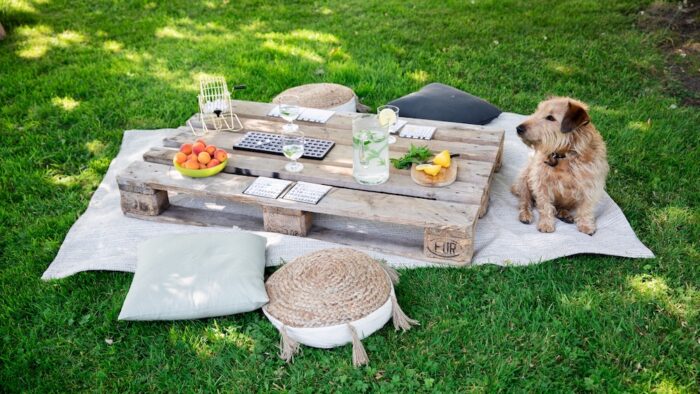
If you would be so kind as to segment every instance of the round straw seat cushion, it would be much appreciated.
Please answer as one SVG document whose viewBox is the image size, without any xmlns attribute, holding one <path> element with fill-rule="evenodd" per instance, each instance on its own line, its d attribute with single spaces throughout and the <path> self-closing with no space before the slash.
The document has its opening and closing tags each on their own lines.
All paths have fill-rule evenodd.
<svg viewBox="0 0 700 394">
<path fill-rule="evenodd" d="M 361 366 L 369 361 L 360 340 L 380 329 L 388 320 L 394 318 L 394 328 L 406 330 L 418 322 L 408 318 L 399 308 L 392 284 L 398 280 L 397 272 L 363 253 L 350 249 L 343 248 L 322 250 L 296 259 L 277 270 L 266 282 L 266 288 L 270 302 L 262 308 L 264 313 L 281 333 L 281 357 L 289 362 L 298 351 L 299 343 L 318 348 L 330 348 L 353 343 L 353 363 Z"/>
<path fill-rule="evenodd" d="M 299 104 L 303 107 L 346 112 L 356 112 L 357 98 L 353 90 L 345 86 L 331 83 L 314 83 L 297 86 L 286 90 L 273 98 L 272 103 L 279 104 L 284 101 L 284 97 L 290 95 L 296 95 L 299 99 Z"/>
</svg>

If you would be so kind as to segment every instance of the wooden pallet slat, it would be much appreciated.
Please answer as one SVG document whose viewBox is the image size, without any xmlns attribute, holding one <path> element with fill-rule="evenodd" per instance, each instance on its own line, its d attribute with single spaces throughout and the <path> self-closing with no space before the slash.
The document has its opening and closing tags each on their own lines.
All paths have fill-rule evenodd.
<svg viewBox="0 0 700 394">
<path fill-rule="evenodd" d="M 324 184 L 333 186 L 422 198 L 477 204 L 481 204 L 483 197 L 481 193 L 488 179 L 478 177 L 479 182 L 475 184 L 460 182 L 441 188 L 416 188 L 408 173 L 393 175 L 388 182 L 380 185 L 360 185 L 353 179 L 351 167 L 343 167 L 329 166 L 314 160 L 310 160 L 304 163 L 305 167 L 303 171 L 298 173 L 286 173 L 284 177 L 289 180 Z M 281 156 L 274 156 L 264 157 L 252 155 L 239 155 L 237 150 L 229 159 L 225 172 L 235 174 L 278 178 L 285 172 L 284 167 L 289 161 Z M 163 164 L 170 164 L 174 155 L 177 151 L 163 148 L 153 148 L 144 154 L 144 161 Z"/>
<path fill-rule="evenodd" d="M 195 196 L 224 199 L 234 202 L 299 210 L 392 223 L 402 224 L 419 227 L 446 226 L 459 228 L 470 225 L 475 219 L 479 206 L 415 198 L 396 195 L 339 188 L 334 188 L 316 205 L 280 199 L 270 199 L 244 194 L 243 191 L 254 181 L 255 177 L 222 173 L 210 178 L 198 178 L 196 184 L 192 185 L 192 180 L 180 174 L 172 166 L 138 161 L 128 166 L 116 179 L 120 189 L 138 186 L 160 191 L 178 192 Z M 397 210 L 397 206 L 408 208 Z"/>
</svg>

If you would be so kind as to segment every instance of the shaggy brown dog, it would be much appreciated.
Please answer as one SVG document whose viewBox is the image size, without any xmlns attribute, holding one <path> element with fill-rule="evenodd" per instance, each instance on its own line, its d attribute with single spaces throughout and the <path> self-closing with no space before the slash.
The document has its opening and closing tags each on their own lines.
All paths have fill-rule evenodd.
<svg viewBox="0 0 700 394">
<path fill-rule="evenodd" d="M 587 104 L 567 97 L 554 97 L 541 102 L 535 112 L 515 129 L 525 144 L 534 149 L 534 153 L 512 188 L 512 192 L 519 197 L 519 221 L 528 224 L 533 218 L 531 209 L 534 201 L 540 215 L 537 229 L 542 232 L 553 232 L 555 228 L 555 216 L 568 224 L 575 222 L 579 231 L 591 236 L 596 230 L 595 216 L 594 210 L 604 191 L 606 177 L 609 169 L 606 157 L 606 146 L 601 136 L 590 121 Z"/>
</svg>

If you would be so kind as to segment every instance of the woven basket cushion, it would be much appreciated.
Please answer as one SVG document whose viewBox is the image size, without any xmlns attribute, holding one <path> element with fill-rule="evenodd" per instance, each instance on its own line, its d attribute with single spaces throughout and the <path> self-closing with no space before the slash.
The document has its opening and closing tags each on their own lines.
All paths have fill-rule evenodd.
<svg viewBox="0 0 700 394">
<path fill-rule="evenodd" d="M 267 313 L 288 326 L 305 328 L 330 326 L 352 322 L 367 316 L 387 303 L 392 290 L 390 279 L 380 265 L 368 255 L 351 249 L 342 248 L 323 250 L 298 258 L 282 267 L 271 276 L 266 283 L 266 287 L 270 301 L 265 307 Z"/>
<path fill-rule="evenodd" d="M 339 84 L 325 83 L 316 83 L 303 85 L 291 88 L 284 91 L 274 98 L 272 102 L 278 104 L 284 101 L 284 95 L 294 95 L 299 97 L 299 105 L 310 108 L 325 109 L 331 109 L 345 104 L 354 99 L 355 95 L 352 89 Z"/>
</svg>

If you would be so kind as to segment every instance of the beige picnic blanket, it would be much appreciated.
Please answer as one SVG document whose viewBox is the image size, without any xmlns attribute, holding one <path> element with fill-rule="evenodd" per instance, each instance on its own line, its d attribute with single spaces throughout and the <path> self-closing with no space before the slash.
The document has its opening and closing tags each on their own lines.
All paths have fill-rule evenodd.
<svg viewBox="0 0 700 394">
<path fill-rule="evenodd" d="M 529 151 L 516 136 L 514 128 L 525 116 L 509 113 L 504 113 L 489 125 L 506 129 L 503 164 L 501 171 L 495 175 L 491 192 L 491 201 L 488 214 L 477 223 L 473 264 L 524 265 L 582 253 L 602 254 L 638 258 L 654 257 L 653 253 L 640 242 L 620 209 L 606 193 L 597 210 L 598 230 L 592 237 L 578 232 L 574 225 L 559 222 L 555 233 L 547 234 L 539 233 L 534 226 L 520 223 L 517 218 L 517 201 L 509 192 L 510 185 L 527 158 Z M 230 231 L 234 229 L 215 227 L 200 227 L 152 222 L 124 217 L 121 211 L 119 192 L 116 182 L 116 175 L 133 161 L 140 160 L 144 152 L 154 146 L 162 146 L 162 138 L 179 133 L 177 129 L 131 130 L 124 133 L 121 149 L 92 198 L 88 208 L 70 229 L 56 257 L 42 276 L 45 280 L 66 277 L 81 271 L 102 270 L 134 272 L 136 267 L 136 244 L 155 235 Z M 267 265 L 276 265 L 313 251 L 341 245 L 311 239 L 264 232 L 255 232 L 267 239 Z M 423 238 L 422 230 L 409 231 L 404 227 L 353 221 L 319 215 L 313 223 L 331 229 L 350 228 L 380 230 L 389 237 L 401 242 L 411 241 L 420 244 Z M 232 208 L 219 201 L 195 201 L 183 196 L 170 196 L 171 203 L 180 205 L 253 215 L 259 214 L 255 208 L 243 206 Z M 393 267 L 406 268 L 434 265 L 423 261 L 368 251 L 373 257 L 384 259 Z"/>
</svg>

